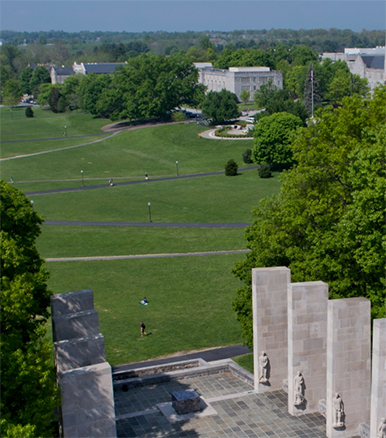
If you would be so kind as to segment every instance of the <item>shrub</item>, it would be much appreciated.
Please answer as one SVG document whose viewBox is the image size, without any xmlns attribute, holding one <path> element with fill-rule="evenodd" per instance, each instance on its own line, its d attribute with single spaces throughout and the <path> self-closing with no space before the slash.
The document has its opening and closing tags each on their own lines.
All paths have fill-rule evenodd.
<svg viewBox="0 0 386 438">
<path fill-rule="evenodd" d="M 248 149 L 245 150 L 242 155 L 243 161 L 244 163 L 248 164 L 253 163 L 253 161 L 251 157 L 252 155 L 252 150 L 248 148 Z"/>
<path fill-rule="evenodd" d="M 237 175 L 238 171 L 238 166 L 234 159 L 230 159 L 225 166 L 225 175 L 228 176 L 233 176 Z"/>
<path fill-rule="evenodd" d="M 263 163 L 258 170 L 258 175 L 259 173 L 260 178 L 268 178 L 272 177 L 271 168 L 271 167 L 269 164 L 265 163 Z"/>
<path fill-rule="evenodd" d="M 186 120 L 186 115 L 181 111 L 177 111 L 172 114 L 172 120 L 175 122 L 181 122 L 185 120 Z"/>
<path fill-rule="evenodd" d="M 31 107 L 27 107 L 25 111 L 25 114 L 27 118 L 31 118 L 34 117 L 34 113 Z"/>
</svg>

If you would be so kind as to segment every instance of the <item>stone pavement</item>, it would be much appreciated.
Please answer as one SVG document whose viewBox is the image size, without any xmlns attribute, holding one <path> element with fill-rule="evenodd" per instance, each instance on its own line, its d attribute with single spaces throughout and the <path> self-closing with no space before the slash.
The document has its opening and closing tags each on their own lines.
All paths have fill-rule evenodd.
<svg viewBox="0 0 386 438">
<path fill-rule="evenodd" d="M 287 413 L 287 395 L 283 390 L 260 394 L 256 394 L 251 386 L 228 372 L 195 377 L 188 377 L 136 388 L 130 388 L 127 392 L 119 391 L 115 392 L 115 403 L 117 431 L 117 437 L 138 437 L 143 438 L 164 437 L 175 438 L 190 437 L 213 438 L 269 437 L 292 438 L 311 438 L 326 437 L 324 416 L 317 414 L 310 414 L 299 417 L 294 417 Z M 195 389 L 218 413 L 217 415 L 170 424 L 157 408 L 157 404 L 171 401 L 171 392 L 179 390 L 191 389 Z"/>
</svg>

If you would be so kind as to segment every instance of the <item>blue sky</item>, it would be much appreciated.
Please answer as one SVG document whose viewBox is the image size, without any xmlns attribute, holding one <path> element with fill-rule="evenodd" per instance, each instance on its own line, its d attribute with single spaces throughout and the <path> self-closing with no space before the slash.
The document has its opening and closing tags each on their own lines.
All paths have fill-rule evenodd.
<svg viewBox="0 0 386 438">
<path fill-rule="evenodd" d="M 21 31 L 62 30 L 71 32 L 84 30 L 119 31 L 138 32 L 163 30 L 169 32 L 194 30 L 192 31 L 218 30 L 229 31 L 239 29 L 267 29 L 278 28 L 299 29 L 328 28 L 349 29 L 358 32 L 363 29 L 374 30 L 386 30 L 386 1 L 363 1 L 349 0 L 345 1 L 311 0 L 296 1 L 288 0 L 271 0 L 267 1 L 249 0 L 181 1 L 147 0 L 135 1 L 123 0 L 119 1 L 113 0 L 52 0 L 48 1 L 28 0 L 0 0 L 1 29 Z"/>
</svg>

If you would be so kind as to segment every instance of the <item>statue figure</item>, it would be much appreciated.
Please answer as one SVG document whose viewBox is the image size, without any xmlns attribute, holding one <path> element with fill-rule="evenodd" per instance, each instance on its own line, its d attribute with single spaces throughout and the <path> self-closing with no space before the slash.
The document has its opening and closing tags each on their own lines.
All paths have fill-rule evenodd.
<svg viewBox="0 0 386 438">
<path fill-rule="evenodd" d="M 332 427 L 337 428 L 344 426 L 344 404 L 342 399 L 338 393 L 337 392 L 333 400 L 333 410 L 334 414 Z"/>
<path fill-rule="evenodd" d="M 305 404 L 306 400 L 304 396 L 305 394 L 305 383 L 304 378 L 299 370 L 298 372 L 294 379 L 294 405 L 296 406 L 300 406 L 304 404 Z"/>
<path fill-rule="evenodd" d="M 377 434 L 377 438 L 386 438 L 386 418 L 382 418 L 380 423 L 378 427 Z"/>
<path fill-rule="evenodd" d="M 264 350 L 259 358 L 260 371 L 259 382 L 263 383 L 267 383 L 269 378 L 269 370 L 270 362 L 268 357 Z"/>
</svg>

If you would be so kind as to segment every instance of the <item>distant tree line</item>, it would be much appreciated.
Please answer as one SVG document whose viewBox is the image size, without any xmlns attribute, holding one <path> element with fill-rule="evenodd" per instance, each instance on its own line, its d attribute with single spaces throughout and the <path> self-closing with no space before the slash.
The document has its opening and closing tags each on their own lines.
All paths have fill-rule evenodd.
<svg viewBox="0 0 386 438">
<path fill-rule="evenodd" d="M 0 37 L 5 44 L 15 45 L 37 43 L 41 44 L 54 43 L 60 40 L 67 44 L 72 44 L 77 41 L 83 44 L 98 42 L 125 43 L 137 40 L 154 43 L 165 43 L 167 48 L 174 44 L 179 50 L 187 50 L 186 41 L 198 46 L 202 35 L 212 38 L 218 38 L 224 41 L 227 48 L 235 49 L 255 47 L 265 49 L 274 46 L 278 43 L 288 44 L 290 47 L 301 44 L 308 45 L 319 52 L 328 51 L 342 51 L 344 47 L 372 47 L 384 45 L 384 30 L 374 30 L 370 31 L 365 29 L 360 32 L 355 32 L 348 29 L 343 30 L 332 28 L 328 29 L 296 30 L 286 29 L 239 30 L 227 32 L 215 32 L 211 31 L 199 32 L 167 32 L 163 31 L 153 32 L 112 32 L 92 31 L 68 32 L 60 31 L 20 32 L 5 30 L 0 31 Z"/>
</svg>

